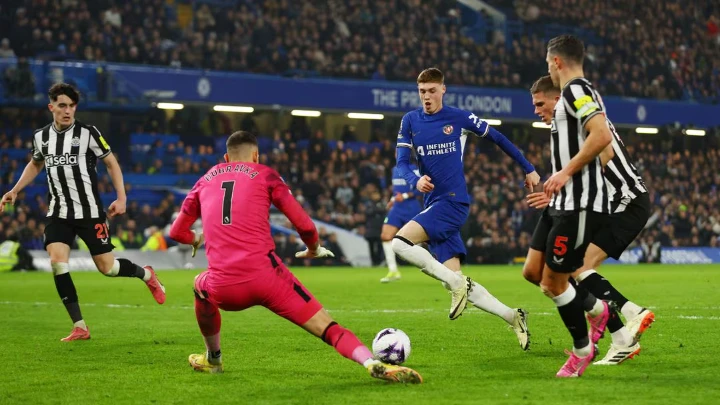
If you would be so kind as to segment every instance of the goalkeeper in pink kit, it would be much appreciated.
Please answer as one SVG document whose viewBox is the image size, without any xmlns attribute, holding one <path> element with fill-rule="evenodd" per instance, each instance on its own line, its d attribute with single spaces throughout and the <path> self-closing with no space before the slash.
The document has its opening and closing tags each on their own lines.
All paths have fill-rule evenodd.
<svg viewBox="0 0 720 405">
<path fill-rule="evenodd" d="M 419 383 L 423 380 L 418 373 L 406 367 L 385 364 L 374 359 L 370 350 L 349 330 L 336 323 L 317 300 L 285 266 L 276 254 L 268 217 L 271 203 L 284 213 L 295 227 L 308 249 L 295 255 L 302 258 L 332 257 L 333 253 L 319 245 L 318 233 L 313 222 L 295 199 L 287 186 L 276 171 L 259 163 L 257 140 L 251 133 L 240 131 L 232 134 L 227 141 L 226 163 L 215 165 L 197 182 L 184 201 L 179 215 L 171 228 L 170 237 L 181 243 L 193 245 L 195 249 L 205 242 L 209 269 L 197 276 L 194 283 L 196 317 L 206 345 L 206 353 L 189 355 L 190 366 L 198 371 L 214 373 L 223 371 L 220 343 L 221 316 L 219 310 L 238 311 L 257 305 L 261 305 L 299 326 L 335 348 L 339 354 L 364 366 L 372 377 L 402 383 Z M 190 228 L 198 217 L 202 218 L 203 234 L 196 234 Z"/>
</svg>

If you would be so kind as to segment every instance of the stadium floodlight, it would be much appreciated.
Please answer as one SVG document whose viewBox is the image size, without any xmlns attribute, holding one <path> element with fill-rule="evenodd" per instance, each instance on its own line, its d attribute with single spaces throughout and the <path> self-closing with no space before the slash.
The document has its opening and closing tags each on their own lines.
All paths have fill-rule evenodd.
<svg viewBox="0 0 720 405">
<path fill-rule="evenodd" d="M 160 109 L 175 110 L 180 110 L 184 108 L 184 105 L 180 103 L 162 102 L 158 102 L 160 103 L 157 103 L 156 107 Z"/>
<path fill-rule="evenodd" d="M 254 107 L 244 106 L 221 105 L 215 105 L 213 108 L 214 111 L 221 112 L 229 112 L 246 113 L 250 113 L 254 112 Z"/>
<path fill-rule="evenodd" d="M 635 131 L 639 134 L 655 134 L 659 133 L 659 129 L 658 128 L 650 127 L 637 127 Z"/>
<path fill-rule="evenodd" d="M 347 114 L 348 118 L 355 119 L 381 120 L 384 119 L 384 115 L 382 114 L 368 113 L 358 113 L 352 112 Z"/>
<path fill-rule="evenodd" d="M 706 135 L 706 131 L 701 129 L 686 129 L 682 131 L 685 135 L 692 136 L 704 136 Z"/>
<path fill-rule="evenodd" d="M 321 113 L 320 111 L 312 110 L 292 110 L 291 113 L 292 116 L 307 117 L 318 117 L 322 114 Z"/>
<path fill-rule="evenodd" d="M 533 122 L 532 125 L 533 128 L 546 129 L 550 129 L 551 127 L 551 125 L 546 124 L 543 122 Z"/>
<path fill-rule="evenodd" d="M 484 119 L 485 122 L 489 125 L 497 126 L 502 125 L 502 121 L 497 119 Z"/>
</svg>

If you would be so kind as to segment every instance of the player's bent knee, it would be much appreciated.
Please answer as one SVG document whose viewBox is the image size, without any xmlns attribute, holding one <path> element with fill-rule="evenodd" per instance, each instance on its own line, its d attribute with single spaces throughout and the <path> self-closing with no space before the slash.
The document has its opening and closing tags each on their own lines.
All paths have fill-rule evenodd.
<svg viewBox="0 0 720 405">
<path fill-rule="evenodd" d="M 523 268 L 523 276 L 527 281 L 531 283 L 539 286 L 542 278 L 542 270 L 535 266 L 526 262 Z"/>
<path fill-rule="evenodd" d="M 543 294 L 552 299 L 552 297 L 553 299 L 556 295 L 552 293 L 552 286 L 549 285 L 544 283 L 540 283 L 540 287 Z"/>
<path fill-rule="evenodd" d="M 391 245 L 395 253 L 399 255 L 405 250 L 415 245 L 412 242 L 405 238 L 399 235 L 395 235 L 395 236 L 392 240 Z"/>
</svg>

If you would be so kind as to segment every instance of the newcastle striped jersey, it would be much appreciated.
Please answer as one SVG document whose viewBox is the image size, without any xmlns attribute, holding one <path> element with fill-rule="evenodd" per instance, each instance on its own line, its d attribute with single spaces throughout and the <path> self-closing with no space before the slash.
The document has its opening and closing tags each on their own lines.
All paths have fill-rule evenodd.
<svg viewBox="0 0 720 405">
<path fill-rule="evenodd" d="M 608 125 L 613 135 L 613 140 L 612 145 L 614 152 L 614 157 L 607 163 L 604 173 L 610 195 L 612 213 L 623 212 L 628 204 L 639 195 L 648 192 L 647 188 L 638 171 L 633 164 L 627 151 L 613 124 L 608 120 Z"/>
<path fill-rule="evenodd" d="M 97 159 L 101 159 L 109 155 L 111 151 L 109 146 L 100 133 L 94 126 L 84 124 L 76 120 L 70 127 L 59 132 L 52 123 L 34 132 L 32 158 L 36 161 L 45 161 L 49 191 L 48 212 L 47 216 L 65 219 L 79 219 L 100 218 L 105 215 L 97 187 L 97 174 L 96 169 Z"/>
<path fill-rule="evenodd" d="M 576 78 L 569 81 L 562 90 L 561 97 L 555 107 L 551 130 L 551 161 L 553 173 L 560 172 L 581 149 L 588 135 L 584 127 L 591 118 L 598 114 L 604 114 L 604 105 L 601 98 L 589 81 L 583 78 Z M 559 212 L 566 212 L 582 210 L 589 210 L 600 213 L 606 213 L 610 211 L 609 197 L 602 170 L 600 158 L 596 157 L 593 161 L 574 174 L 560 191 L 553 196 L 550 207 Z"/>
</svg>

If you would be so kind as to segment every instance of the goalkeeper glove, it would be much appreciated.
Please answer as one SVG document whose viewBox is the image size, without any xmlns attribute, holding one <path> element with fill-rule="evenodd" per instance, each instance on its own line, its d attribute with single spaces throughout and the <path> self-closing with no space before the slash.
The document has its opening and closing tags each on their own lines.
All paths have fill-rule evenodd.
<svg viewBox="0 0 720 405">
<path fill-rule="evenodd" d="M 319 245 L 315 251 L 311 251 L 307 249 L 301 252 L 297 252 L 295 256 L 297 258 L 324 258 L 329 257 L 334 258 L 335 256 L 333 252 Z"/>
</svg>

